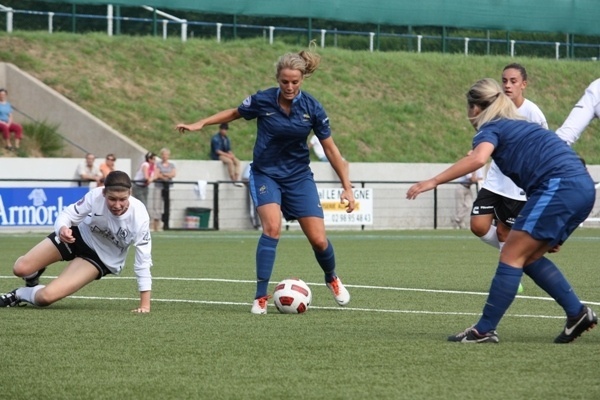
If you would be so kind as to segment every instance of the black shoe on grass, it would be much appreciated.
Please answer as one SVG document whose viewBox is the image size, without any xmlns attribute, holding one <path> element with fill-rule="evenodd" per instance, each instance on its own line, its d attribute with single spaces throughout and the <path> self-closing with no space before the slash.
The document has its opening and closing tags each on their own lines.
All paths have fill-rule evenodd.
<svg viewBox="0 0 600 400">
<path fill-rule="evenodd" d="M 495 330 L 488 332 L 484 334 L 480 334 L 474 327 L 469 327 L 463 332 L 448 337 L 448 341 L 454 342 L 465 343 L 499 343 L 499 338 Z"/>
<path fill-rule="evenodd" d="M 34 287 L 38 285 L 40 276 L 45 272 L 46 268 L 45 267 L 43 268 L 37 272 L 35 276 L 30 278 L 25 279 L 26 287 Z"/>
<path fill-rule="evenodd" d="M 582 333 L 591 329 L 597 325 L 598 319 L 596 314 L 592 310 L 592 309 L 584 305 L 582 311 L 576 317 L 568 318 L 565 326 L 562 332 L 555 338 L 554 343 L 569 343 L 579 337 Z"/>
<path fill-rule="evenodd" d="M 0 297 L 0 307 L 13 307 L 18 306 L 21 301 L 17 298 L 16 293 L 16 289 L 14 289 L 14 290 L 8 293 L 1 296 Z"/>
</svg>

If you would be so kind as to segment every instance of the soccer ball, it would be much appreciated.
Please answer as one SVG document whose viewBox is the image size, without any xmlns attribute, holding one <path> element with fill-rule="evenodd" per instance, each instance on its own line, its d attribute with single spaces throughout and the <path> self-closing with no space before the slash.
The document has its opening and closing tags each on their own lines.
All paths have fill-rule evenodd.
<svg viewBox="0 0 600 400">
<path fill-rule="evenodd" d="M 274 291 L 273 297 L 275 306 L 281 313 L 288 314 L 300 314 L 305 312 L 308 308 L 312 299 L 312 294 L 311 290 L 305 282 L 296 278 L 289 278 L 278 283 Z"/>
</svg>

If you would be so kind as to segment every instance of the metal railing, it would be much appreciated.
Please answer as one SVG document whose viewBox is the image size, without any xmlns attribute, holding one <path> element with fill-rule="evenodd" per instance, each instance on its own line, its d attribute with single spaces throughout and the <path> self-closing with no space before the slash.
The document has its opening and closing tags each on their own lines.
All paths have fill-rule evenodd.
<svg viewBox="0 0 600 400">
<path fill-rule="evenodd" d="M 600 44 L 575 43 L 568 34 L 564 42 L 555 42 L 507 39 L 495 39 L 488 37 L 484 38 L 470 37 L 454 37 L 444 34 L 440 35 L 402 34 L 391 33 L 299 28 L 214 22 L 189 21 L 166 13 L 151 7 L 144 6 L 145 10 L 153 13 L 153 18 L 138 18 L 115 16 L 112 4 L 108 6 L 106 15 L 100 15 L 22 10 L 17 10 L 0 5 L 0 12 L 6 13 L 6 30 L 9 34 L 15 29 L 14 16 L 18 14 L 33 16 L 43 16 L 47 17 L 48 33 L 55 32 L 55 18 L 65 18 L 71 20 L 72 31 L 76 33 L 77 19 L 92 20 L 106 20 L 106 29 L 109 36 L 120 33 L 120 22 L 136 22 L 152 25 L 154 35 L 158 34 L 158 25 L 162 25 L 162 39 L 168 39 L 170 29 L 180 31 L 181 41 L 186 42 L 190 36 L 194 36 L 193 28 L 211 29 L 217 42 L 222 42 L 224 29 L 231 30 L 235 39 L 239 30 L 248 30 L 263 37 L 272 45 L 277 34 L 283 36 L 292 34 L 307 36 L 310 40 L 314 31 L 319 34 L 318 44 L 322 47 L 329 45 L 336 47 L 340 46 L 340 37 L 365 39 L 367 48 L 371 52 L 380 49 L 381 40 L 398 42 L 394 47 L 406 49 L 420 53 L 424 51 L 436 51 L 447 52 L 450 46 L 453 52 L 461 51 L 467 56 L 471 54 L 492 54 L 492 49 L 500 49 L 493 54 L 507 54 L 513 57 L 517 55 L 519 48 L 523 49 L 530 45 L 550 49 L 543 54 L 552 54 L 554 59 L 560 59 L 564 49 L 564 58 L 575 58 L 575 50 L 583 51 L 587 54 L 583 58 L 595 61 L 600 59 Z M 165 19 L 158 19 L 159 15 Z M 521 52 L 521 56 L 527 52 Z"/>
</svg>

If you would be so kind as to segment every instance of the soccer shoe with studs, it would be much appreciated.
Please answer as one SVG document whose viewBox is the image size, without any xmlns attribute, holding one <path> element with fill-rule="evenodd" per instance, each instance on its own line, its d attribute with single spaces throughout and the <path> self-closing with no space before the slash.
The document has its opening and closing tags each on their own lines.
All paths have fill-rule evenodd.
<svg viewBox="0 0 600 400">
<path fill-rule="evenodd" d="M 26 283 L 26 287 L 34 287 L 38 285 L 40 276 L 45 272 L 46 268 L 44 267 L 36 273 L 33 277 L 24 279 Z"/>
<path fill-rule="evenodd" d="M 563 331 L 555 338 L 554 343 L 569 343 L 576 339 L 584 332 L 590 330 L 596 326 L 598 321 L 597 315 L 592 310 L 592 309 L 584 305 L 582 311 L 576 317 L 568 318 Z"/>
<path fill-rule="evenodd" d="M 467 343 L 499 343 L 499 338 L 495 330 L 488 332 L 484 334 L 480 334 L 473 326 L 468 328 L 464 331 L 454 335 L 448 336 L 448 341 L 452 342 Z"/>
<path fill-rule="evenodd" d="M 0 307 L 13 307 L 18 306 L 21 301 L 21 300 L 17 298 L 16 293 L 16 289 L 12 291 L 1 296 L 0 297 Z"/>
<path fill-rule="evenodd" d="M 263 296 L 258 298 L 254 300 L 253 305 L 251 309 L 251 313 L 254 314 L 258 315 L 263 314 L 267 314 L 267 307 L 270 296 L 266 295 L 268 296 Z"/>
<path fill-rule="evenodd" d="M 340 306 L 344 306 L 348 304 L 350 300 L 350 295 L 348 291 L 342 283 L 340 279 L 336 276 L 332 282 L 327 282 L 326 285 L 331 291 L 336 301 Z"/>
</svg>

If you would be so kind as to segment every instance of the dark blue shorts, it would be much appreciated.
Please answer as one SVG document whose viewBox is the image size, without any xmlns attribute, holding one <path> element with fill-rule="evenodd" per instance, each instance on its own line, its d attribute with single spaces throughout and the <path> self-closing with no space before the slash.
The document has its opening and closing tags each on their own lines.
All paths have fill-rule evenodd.
<svg viewBox="0 0 600 400">
<path fill-rule="evenodd" d="M 286 220 L 294 220 L 299 218 L 312 216 L 322 218 L 324 218 L 323 211 L 315 182 L 312 173 L 299 179 L 282 182 L 276 181 L 265 175 L 252 171 L 250 175 L 249 184 L 250 193 L 256 207 L 267 204 L 275 203 L 280 205 L 283 215 Z"/>
<path fill-rule="evenodd" d="M 519 214 L 511 229 L 528 232 L 534 239 L 548 242 L 551 247 L 564 242 L 570 235 L 589 215 L 594 205 L 595 199 L 595 184 L 588 174 L 567 178 L 553 178 L 544 183 L 534 192 L 529 196 L 525 205 Z"/>
<path fill-rule="evenodd" d="M 98 271 L 98 275 L 96 279 L 99 279 L 106 275 L 111 273 L 110 271 L 100 259 L 95 251 L 86 244 L 81 235 L 77 226 L 71 227 L 73 236 L 75 239 L 75 243 L 66 243 L 60 242 L 55 232 L 48 235 L 48 237 L 59 251 L 64 261 L 70 261 L 77 257 L 84 259 L 92 264 Z"/>
</svg>

